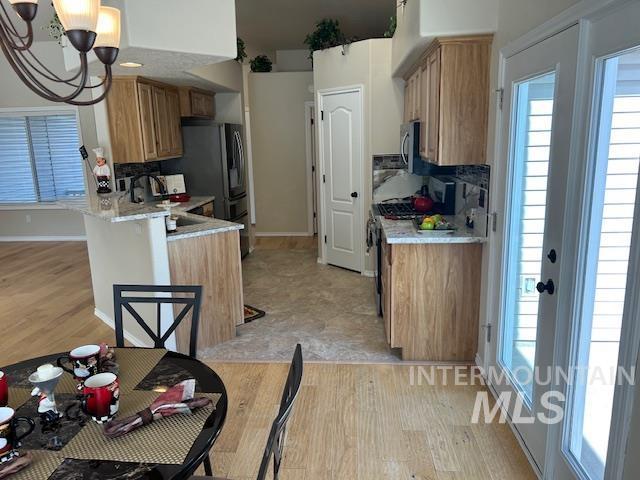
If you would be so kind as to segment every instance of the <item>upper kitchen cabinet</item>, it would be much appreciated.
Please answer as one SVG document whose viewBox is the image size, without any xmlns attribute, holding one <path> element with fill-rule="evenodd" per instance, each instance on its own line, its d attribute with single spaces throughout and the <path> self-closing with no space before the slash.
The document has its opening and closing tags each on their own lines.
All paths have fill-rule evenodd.
<svg viewBox="0 0 640 480">
<path fill-rule="evenodd" d="M 459 165 L 484 164 L 486 160 L 486 143 L 488 119 L 490 62 L 492 35 L 436 39 L 427 49 L 419 61 L 405 78 L 409 89 L 414 79 L 418 79 L 419 93 L 411 92 L 410 106 L 405 96 L 405 119 L 421 121 L 420 153 L 425 160 L 438 165 Z M 406 112 L 408 106 L 411 113 Z M 415 106 L 416 100 L 420 105 Z"/>
<path fill-rule="evenodd" d="M 114 163 L 138 163 L 179 157 L 183 154 L 180 120 L 180 105 L 178 91 L 176 87 L 138 77 L 115 77 L 113 81 L 112 89 L 107 99 L 107 105 L 112 155 Z"/>
<path fill-rule="evenodd" d="M 410 75 L 406 81 L 405 90 L 405 112 L 404 117 L 405 122 L 420 120 L 422 114 L 421 91 L 421 69 L 418 69 Z"/>
<path fill-rule="evenodd" d="M 196 117 L 213 119 L 215 115 L 214 98 L 214 93 L 203 90 L 187 87 L 182 87 L 179 89 L 180 99 L 180 113 L 182 117 Z"/>
</svg>

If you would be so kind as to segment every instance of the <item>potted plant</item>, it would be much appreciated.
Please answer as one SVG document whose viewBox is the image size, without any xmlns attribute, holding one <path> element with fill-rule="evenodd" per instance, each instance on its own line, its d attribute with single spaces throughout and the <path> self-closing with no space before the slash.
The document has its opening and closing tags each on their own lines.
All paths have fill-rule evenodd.
<svg viewBox="0 0 640 480">
<path fill-rule="evenodd" d="M 259 55 L 250 61 L 250 67 L 252 72 L 272 72 L 272 63 L 270 59 L 265 55 Z"/>
<path fill-rule="evenodd" d="M 314 32 L 306 36 L 304 42 L 309 48 L 309 58 L 313 61 L 313 52 L 317 50 L 321 50 L 337 46 L 344 46 L 356 40 L 355 37 L 348 39 L 340 28 L 338 20 L 324 18 L 316 24 L 316 28 Z"/>
<path fill-rule="evenodd" d="M 63 43 L 65 37 L 66 39 L 66 33 L 56 12 L 53 16 L 48 24 L 42 27 L 42 29 L 47 31 L 50 38 L 56 41 L 61 45 L 64 46 Z"/>
<path fill-rule="evenodd" d="M 234 59 L 240 63 L 243 63 L 245 58 L 247 57 L 245 46 L 245 42 L 240 38 L 238 36 L 237 41 L 237 57 Z"/>
<path fill-rule="evenodd" d="M 385 31 L 384 36 L 386 38 L 391 38 L 393 37 L 397 27 L 397 19 L 395 15 L 390 17 L 389 21 L 389 25 L 387 31 Z"/>
</svg>

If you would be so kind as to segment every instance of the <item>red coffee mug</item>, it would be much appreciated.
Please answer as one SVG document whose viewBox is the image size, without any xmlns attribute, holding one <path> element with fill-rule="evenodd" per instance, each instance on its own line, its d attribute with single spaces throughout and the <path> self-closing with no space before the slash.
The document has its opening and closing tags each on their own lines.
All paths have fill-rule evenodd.
<svg viewBox="0 0 640 480">
<path fill-rule="evenodd" d="M 8 404 L 8 383 L 6 374 L 0 370 L 0 407 L 6 407 Z"/>
<path fill-rule="evenodd" d="M 119 381 L 116 375 L 112 373 L 100 373 L 85 380 L 83 388 L 83 411 L 99 423 L 105 422 L 111 419 L 117 413 L 119 406 L 119 398 L 120 394 L 119 387 Z"/>
<path fill-rule="evenodd" d="M 35 423 L 32 419 L 25 417 L 15 417 L 15 412 L 12 408 L 6 407 L 0 407 L 0 458 L 4 457 L 11 453 L 14 449 L 18 447 L 20 440 L 30 434 L 35 429 Z M 17 435 L 17 427 L 20 422 L 28 423 L 28 429 L 21 435 Z"/>
</svg>

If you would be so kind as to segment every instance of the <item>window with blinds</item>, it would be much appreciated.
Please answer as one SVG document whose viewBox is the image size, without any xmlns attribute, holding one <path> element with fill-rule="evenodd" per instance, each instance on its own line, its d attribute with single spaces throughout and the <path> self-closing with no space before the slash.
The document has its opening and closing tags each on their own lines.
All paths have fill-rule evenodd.
<svg viewBox="0 0 640 480">
<path fill-rule="evenodd" d="M 85 185 L 82 159 L 79 153 L 79 137 L 77 117 L 75 113 L 15 115 L 0 116 L 0 203 L 26 203 L 49 202 L 66 197 L 85 194 Z"/>
</svg>

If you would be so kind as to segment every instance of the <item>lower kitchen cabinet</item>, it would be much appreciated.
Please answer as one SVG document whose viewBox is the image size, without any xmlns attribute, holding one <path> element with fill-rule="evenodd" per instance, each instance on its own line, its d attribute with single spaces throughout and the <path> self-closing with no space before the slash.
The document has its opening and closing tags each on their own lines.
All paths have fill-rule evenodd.
<svg viewBox="0 0 640 480">
<path fill-rule="evenodd" d="M 402 348 L 402 360 L 445 361 L 473 361 L 477 351 L 479 316 L 482 244 L 388 244 L 384 243 L 381 275 L 383 286 L 383 309 L 385 330 L 388 342 L 392 348 Z"/>
</svg>

